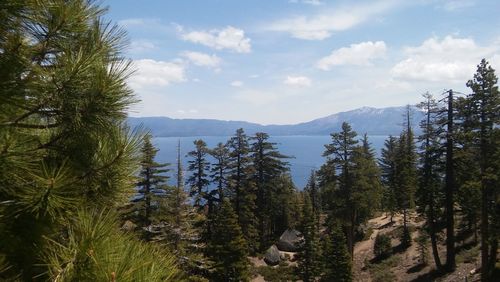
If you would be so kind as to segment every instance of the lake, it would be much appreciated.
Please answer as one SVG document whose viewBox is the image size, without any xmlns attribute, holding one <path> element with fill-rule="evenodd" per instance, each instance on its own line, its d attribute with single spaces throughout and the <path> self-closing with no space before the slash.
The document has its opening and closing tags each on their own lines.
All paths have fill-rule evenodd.
<svg viewBox="0 0 500 282">
<path fill-rule="evenodd" d="M 324 145 L 330 143 L 331 138 L 328 134 L 324 136 L 273 136 L 270 138 L 271 142 L 275 142 L 279 151 L 285 155 L 294 157 L 288 160 L 293 181 L 298 188 L 302 189 L 306 184 L 312 169 L 316 170 L 325 162 L 325 158 L 321 156 L 325 150 Z M 153 138 L 153 143 L 159 150 L 156 160 L 159 162 L 172 163 L 171 182 L 174 183 L 175 167 L 177 152 L 177 145 L 179 139 L 181 144 L 181 155 L 183 159 L 184 170 L 186 169 L 188 160 L 186 153 L 194 149 L 193 141 L 199 139 L 204 140 L 209 148 L 215 147 L 217 143 L 221 142 L 225 143 L 231 136 L 200 136 L 198 137 L 157 137 Z M 368 137 L 370 142 L 375 150 L 378 157 L 387 136 L 372 135 Z"/>
</svg>

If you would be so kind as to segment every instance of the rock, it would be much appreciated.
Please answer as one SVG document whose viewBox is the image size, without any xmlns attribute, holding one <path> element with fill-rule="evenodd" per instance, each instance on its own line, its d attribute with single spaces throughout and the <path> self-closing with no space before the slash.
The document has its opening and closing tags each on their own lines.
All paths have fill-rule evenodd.
<svg viewBox="0 0 500 282">
<path fill-rule="evenodd" d="M 298 231 L 294 229 L 286 229 L 288 230 L 284 231 L 279 240 L 277 244 L 276 243 L 277 247 L 280 251 L 295 252 L 301 249 L 303 245 L 304 241 L 302 234 Z"/>
<path fill-rule="evenodd" d="M 264 260 L 267 264 L 272 266 L 277 265 L 280 263 L 281 258 L 280 253 L 276 245 L 272 245 L 266 252 L 264 256 Z"/>
<path fill-rule="evenodd" d="M 133 231 L 137 228 L 137 225 L 131 221 L 130 220 L 126 220 L 128 221 L 125 221 L 121 228 L 123 228 L 121 229 L 128 232 Z"/>
</svg>

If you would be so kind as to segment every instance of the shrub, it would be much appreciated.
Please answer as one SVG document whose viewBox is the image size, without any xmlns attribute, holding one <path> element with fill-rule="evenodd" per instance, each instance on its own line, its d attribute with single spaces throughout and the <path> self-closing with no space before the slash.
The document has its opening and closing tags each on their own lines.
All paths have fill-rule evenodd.
<svg viewBox="0 0 500 282">
<path fill-rule="evenodd" d="M 417 245 L 417 249 L 419 254 L 419 260 L 420 264 L 425 265 L 427 265 L 428 250 L 427 249 L 428 237 L 425 235 L 427 234 L 422 234 L 416 238 Z"/>
<path fill-rule="evenodd" d="M 403 227 L 403 232 L 401 236 L 401 246 L 405 249 L 412 245 L 412 240 L 409 228 L 405 229 Z"/>
<path fill-rule="evenodd" d="M 390 255 L 392 250 L 391 242 L 391 238 L 388 236 L 384 234 L 377 234 L 374 245 L 374 253 L 375 257 L 380 257 L 378 258 L 386 257 Z"/>
</svg>

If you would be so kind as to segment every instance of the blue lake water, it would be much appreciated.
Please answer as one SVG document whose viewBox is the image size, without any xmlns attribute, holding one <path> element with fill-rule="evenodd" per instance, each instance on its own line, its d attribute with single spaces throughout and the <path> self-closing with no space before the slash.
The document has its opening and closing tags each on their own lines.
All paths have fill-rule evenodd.
<svg viewBox="0 0 500 282">
<path fill-rule="evenodd" d="M 280 152 L 285 155 L 294 157 L 289 159 L 291 175 L 296 186 L 300 189 L 304 187 L 312 169 L 316 170 L 326 161 L 322 155 L 325 149 L 324 145 L 330 143 L 331 137 L 329 136 L 271 136 L 271 142 L 277 143 L 277 147 Z M 154 145 L 160 150 L 157 156 L 157 161 L 172 164 L 171 169 L 172 169 L 171 176 L 175 175 L 175 167 L 177 152 L 177 146 L 179 139 L 181 144 L 181 155 L 184 167 L 186 170 L 188 158 L 186 157 L 186 153 L 194 149 L 193 141 L 199 139 L 204 140 L 209 148 L 213 148 L 220 142 L 225 143 L 231 137 L 215 136 L 199 137 L 155 137 L 153 140 Z M 378 157 L 387 136 L 368 136 L 369 140 Z"/>
</svg>

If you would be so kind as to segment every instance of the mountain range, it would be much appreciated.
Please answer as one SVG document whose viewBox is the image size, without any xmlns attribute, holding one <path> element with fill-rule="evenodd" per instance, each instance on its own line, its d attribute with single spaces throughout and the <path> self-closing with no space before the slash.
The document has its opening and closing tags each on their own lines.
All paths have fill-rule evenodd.
<svg viewBox="0 0 500 282">
<path fill-rule="evenodd" d="M 211 119 L 176 119 L 165 117 L 129 117 L 128 122 L 131 127 L 141 125 L 150 130 L 153 135 L 157 137 L 176 137 L 199 136 L 228 136 L 233 135 L 238 128 L 243 128 L 247 134 L 253 134 L 257 132 L 265 132 L 273 136 L 302 135 L 327 135 L 333 132 L 339 131 L 343 121 L 348 122 L 358 134 L 379 135 L 399 135 L 403 127 L 403 123 L 405 119 L 406 107 L 391 107 L 383 108 L 363 107 L 357 109 L 341 112 L 307 122 L 287 125 L 264 125 L 242 121 L 230 121 Z M 424 113 L 416 107 L 412 107 L 412 125 L 417 134 L 419 133 L 418 123 L 423 118 Z"/>
</svg>

